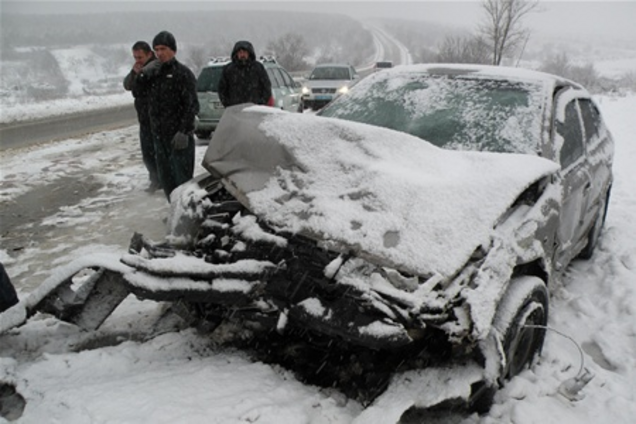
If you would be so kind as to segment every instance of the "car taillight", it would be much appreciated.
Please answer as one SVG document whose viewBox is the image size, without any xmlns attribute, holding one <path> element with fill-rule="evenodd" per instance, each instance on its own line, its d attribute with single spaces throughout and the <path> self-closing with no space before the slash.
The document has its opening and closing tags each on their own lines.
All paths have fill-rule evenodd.
<svg viewBox="0 0 636 424">
<path fill-rule="evenodd" d="M 274 97 L 272 96 L 271 95 L 267 103 L 267 106 L 272 106 L 272 108 L 275 104 Z"/>
</svg>

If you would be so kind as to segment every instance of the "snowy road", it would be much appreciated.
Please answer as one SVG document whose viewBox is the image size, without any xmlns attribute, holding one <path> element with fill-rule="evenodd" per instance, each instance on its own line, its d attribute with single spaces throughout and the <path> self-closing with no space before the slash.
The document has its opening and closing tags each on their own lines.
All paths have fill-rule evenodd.
<svg viewBox="0 0 636 424">
<path fill-rule="evenodd" d="M 242 354 L 216 350 L 194 332 L 173 333 L 145 342 L 132 338 L 118 346 L 99 347 L 99 342 L 86 351 L 78 343 L 82 336 L 71 326 L 41 317 L 0 337 L 0 379 L 14 382 L 28 401 L 21 422 L 104 423 L 108 422 L 201 423 L 350 423 L 361 413 L 361 406 L 335 393 L 300 384 L 288 373 L 275 367 L 248 361 Z M 636 96 L 598 99 L 616 140 L 615 178 L 605 231 L 592 261 L 575 261 L 560 284 L 552 288 L 550 325 L 543 356 L 533 368 L 522 373 L 497 394 L 493 408 L 488 415 L 464 417 L 464 423 L 558 423 L 563 424 L 632 423 L 636 412 L 636 222 L 633 218 L 636 210 L 636 142 L 636 122 L 632 116 L 636 106 Z M 0 258 L 17 285 L 21 299 L 40 284 L 55 267 L 92 252 L 124 252 L 134 230 L 159 240 L 165 232 L 163 221 L 168 212 L 168 203 L 160 192 L 150 196 L 142 190 L 148 185 L 137 143 L 137 126 L 115 131 L 99 133 L 89 137 L 7 152 L 0 152 L 0 204 L 2 208 Z M 104 329 L 114 339 L 121 336 L 121 326 L 128 330 L 143 329 L 142 311 L 152 310 L 154 306 L 131 301 Z M 582 399 L 574 402 L 559 394 L 560 385 L 586 367 L 595 377 L 582 391 Z M 197 146 L 197 170 L 205 147 Z M 386 416 L 380 408 L 377 417 Z"/>
<path fill-rule="evenodd" d="M 65 139 L 82 136 L 100 131 L 108 131 L 136 124 L 137 118 L 134 107 L 131 104 L 108 108 L 89 111 L 73 114 L 68 114 L 36 120 L 15 122 L 0 125 L 0 150 L 21 147 L 25 147 L 39 143 Z"/>
<path fill-rule="evenodd" d="M 140 232 L 152 238 L 161 239 L 166 234 L 163 219 L 168 215 L 168 202 L 161 190 L 151 195 L 142 190 L 148 186 L 147 173 L 141 162 L 141 156 L 137 136 L 137 125 L 114 131 L 97 133 L 88 137 L 0 152 L 2 176 L 0 233 L 2 237 L 2 248 L 9 257 L 1 258 L 16 286 L 21 290 L 30 291 L 39 285 L 53 266 L 66 258 L 75 256 L 77 250 L 84 252 L 91 249 L 120 250 L 126 247 L 134 231 Z M 197 146 L 198 153 L 202 156 L 205 146 Z"/>
</svg>

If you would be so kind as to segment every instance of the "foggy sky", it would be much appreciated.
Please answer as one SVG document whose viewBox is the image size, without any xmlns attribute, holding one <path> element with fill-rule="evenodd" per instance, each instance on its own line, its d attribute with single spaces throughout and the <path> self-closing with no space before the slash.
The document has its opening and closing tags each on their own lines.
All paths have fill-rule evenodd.
<svg viewBox="0 0 636 424">
<path fill-rule="evenodd" d="M 287 1 L 249 0 L 221 1 L 209 0 L 190 2 L 145 0 L 123 1 L 83 0 L 70 1 L 48 0 L 0 0 L 0 13 L 87 13 L 146 10 L 150 11 L 227 10 L 278 10 L 305 12 L 316 12 L 339 13 L 361 18 L 370 18 L 374 17 L 429 21 L 470 29 L 474 29 L 483 18 L 483 11 L 480 0 L 430 0 L 408 1 L 305 1 L 301 0 Z M 541 11 L 527 16 L 524 21 L 524 25 L 538 33 L 552 36 L 558 34 L 611 37 L 624 39 L 631 37 L 636 40 L 636 0 L 608 1 L 540 0 Z"/>
</svg>

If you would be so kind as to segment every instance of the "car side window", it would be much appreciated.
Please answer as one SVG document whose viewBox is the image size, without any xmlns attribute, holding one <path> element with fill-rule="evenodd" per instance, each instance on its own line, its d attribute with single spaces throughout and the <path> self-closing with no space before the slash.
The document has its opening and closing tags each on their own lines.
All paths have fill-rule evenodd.
<svg viewBox="0 0 636 424">
<path fill-rule="evenodd" d="M 565 109 L 565 117 L 564 122 L 557 122 L 557 131 L 563 138 L 563 145 L 560 154 L 560 160 L 562 168 L 566 168 L 584 154 L 583 137 L 582 129 L 579 114 L 576 105 L 576 101 L 572 100 L 567 105 Z"/>
<path fill-rule="evenodd" d="M 286 85 L 284 79 L 283 79 L 279 69 L 278 68 L 274 68 L 273 70 L 276 80 L 277 78 L 278 84 L 279 86 L 284 88 Z"/>
<path fill-rule="evenodd" d="M 280 80 L 277 77 L 274 72 L 274 69 L 270 68 L 266 70 L 270 80 L 272 89 L 277 88 L 279 88 L 281 84 Z"/>
<path fill-rule="evenodd" d="M 596 107 L 590 99 L 579 99 L 585 132 L 585 140 L 588 145 L 599 133 L 602 124 L 601 117 L 600 113 Z"/>
<path fill-rule="evenodd" d="M 280 74 L 286 86 L 292 88 L 294 87 L 294 82 L 290 75 L 284 70 L 282 69 L 277 69 L 277 70 Z"/>
</svg>

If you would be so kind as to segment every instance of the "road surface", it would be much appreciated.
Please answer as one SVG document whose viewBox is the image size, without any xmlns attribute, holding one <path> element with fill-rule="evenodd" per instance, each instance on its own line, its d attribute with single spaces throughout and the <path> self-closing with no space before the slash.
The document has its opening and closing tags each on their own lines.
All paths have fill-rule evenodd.
<svg viewBox="0 0 636 424">
<path fill-rule="evenodd" d="M 97 132 L 117 129 L 132 125 L 137 122 L 133 104 L 81 113 L 63 115 L 32 121 L 25 121 L 0 125 L 0 151 L 20 147 L 26 147 L 39 143 L 78 137 Z"/>
</svg>

